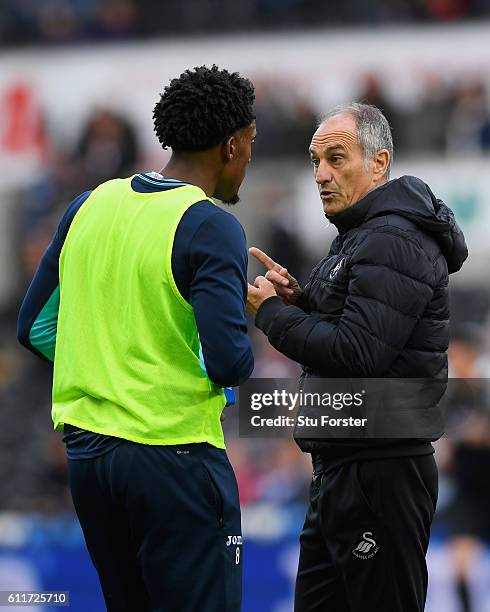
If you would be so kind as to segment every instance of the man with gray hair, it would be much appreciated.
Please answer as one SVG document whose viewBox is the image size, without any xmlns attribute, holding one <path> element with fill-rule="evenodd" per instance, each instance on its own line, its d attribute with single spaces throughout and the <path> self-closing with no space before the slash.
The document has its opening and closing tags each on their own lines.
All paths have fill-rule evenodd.
<svg viewBox="0 0 490 612">
<path fill-rule="evenodd" d="M 311 139 L 310 156 L 325 215 L 339 232 L 326 257 L 315 267 L 304 290 L 289 272 L 256 247 L 249 250 L 268 270 L 265 277 L 259 276 L 249 288 L 248 308 L 256 314 L 255 322 L 276 349 L 303 366 L 303 382 L 317 378 L 415 378 L 444 385 L 447 379 L 447 350 L 449 335 L 448 274 L 459 270 L 467 256 L 465 240 L 450 211 L 420 178 L 406 176 L 388 181 L 393 150 L 390 128 L 381 111 L 372 106 L 354 103 L 330 110 Z M 437 497 L 437 472 L 431 442 L 443 433 L 434 426 L 432 435 L 368 439 L 359 436 L 334 439 L 305 434 L 296 428 L 295 438 L 302 451 L 312 453 L 313 473 L 309 507 L 300 540 L 300 556 L 295 597 L 295 612 L 422 612 L 427 590 L 426 550 Z M 425 427 L 433 414 L 417 406 L 410 418 L 415 430 Z M 389 404 L 390 418 L 403 417 L 407 404 L 395 401 Z"/>
</svg>

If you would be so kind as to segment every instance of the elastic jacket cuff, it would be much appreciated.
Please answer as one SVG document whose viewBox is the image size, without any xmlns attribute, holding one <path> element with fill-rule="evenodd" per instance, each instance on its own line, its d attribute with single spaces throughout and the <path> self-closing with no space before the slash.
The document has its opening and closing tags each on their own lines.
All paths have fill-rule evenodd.
<svg viewBox="0 0 490 612">
<path fill-rule="evenodd" d="M 255 321 L 255 326 L 263 331 L 268 336 L 270 329 L 277 314 L 285 306 L 281 299 L 277 296 L 273 296 L 266 299 L 260 306 L 256 314 Z"/>
</svg>

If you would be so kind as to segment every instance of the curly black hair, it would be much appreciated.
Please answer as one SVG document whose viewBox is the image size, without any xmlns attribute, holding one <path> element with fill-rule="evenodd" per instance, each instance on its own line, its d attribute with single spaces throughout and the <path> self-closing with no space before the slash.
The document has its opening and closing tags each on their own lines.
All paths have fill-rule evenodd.
<svg viewBox="0 0 490 612">
<path fill-rule="evenodd" d="M 165 89 L 154 108 L 153 116 L 155 132 L 164 149 L 169 147 L 178 152 L 204 151 L 226 140 L 236 131 L 251 124 L 255 118 L 252 110 L 255 97 L 254 88 L 249 80 L 240 76 L 237 72 L 231 73 L 214 65 L 210 69 L 205 66 L 196 67 L 192 70 L 187 70 L 177 78 L 173 79 Z"/>
</svg>

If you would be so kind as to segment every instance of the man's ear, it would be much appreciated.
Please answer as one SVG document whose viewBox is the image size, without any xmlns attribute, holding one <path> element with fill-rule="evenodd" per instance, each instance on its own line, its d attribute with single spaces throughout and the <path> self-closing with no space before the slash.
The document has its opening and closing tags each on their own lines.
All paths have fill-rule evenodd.
<svg viewBox="0 0 490 612">
<path fill-rule="evenodd" d="M 380 178 L 385 175 L 389 164 L 390 158 L 390 152 L 386 149 L 382 149 L 377 152 L 373 159 L 374 167 L 374 173 L 376 178 Z"/>
<path fill-rule="evenodd" d="M 236 158 L 238 146 L 237 139 L 235 135 L 234 135 L 223 142 L 222 149 L 223 158 L 225 162 L 231 161 Z"/>
</svg>

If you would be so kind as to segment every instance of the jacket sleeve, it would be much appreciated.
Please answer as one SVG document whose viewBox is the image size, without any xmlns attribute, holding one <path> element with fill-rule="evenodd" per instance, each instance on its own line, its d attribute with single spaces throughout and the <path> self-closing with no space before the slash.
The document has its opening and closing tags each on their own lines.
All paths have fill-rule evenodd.
<svg viewBox="0 0 490 612">
<path fill-rule="evenodd" d="M 256 318 L 256 325 L 266 333 L 272 345 L 286 356 L 304 365 L 328 374 L 329 369 L 341 367 L 351 372 L 353 376 L 378 376 L 385 373 L 406 344 L 418 319 L 422 316 L 433 295 L 434 271 L 433 264 L 416 241 L 388 230 L 369 233 L 352 256 L 349 265 L 347 296 L 339 323 L 328 322 L 323 314 L 308 314 L 294 306 L 284 306 L 278 298 L 270 298 L 261 305 Z"/>
<path fill-rule="evenodd" d="M 61 221 L 56 233 L 41 260 L 21 306 L 18 318 L 17 335 L 19 342 L 36 355 L 47 361 L 54 362 L 60 294 L 59 287 L 59 259 L 65 239 L 74 216 L 91 192 L 85 192 L 78 197 L 70 204 Z"/>
</svg>

